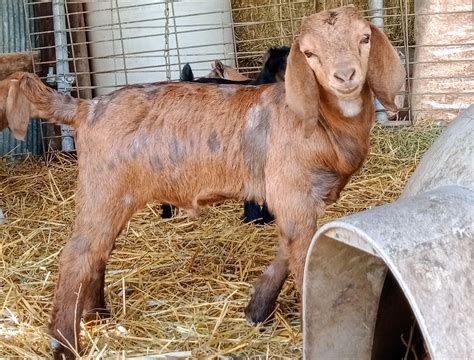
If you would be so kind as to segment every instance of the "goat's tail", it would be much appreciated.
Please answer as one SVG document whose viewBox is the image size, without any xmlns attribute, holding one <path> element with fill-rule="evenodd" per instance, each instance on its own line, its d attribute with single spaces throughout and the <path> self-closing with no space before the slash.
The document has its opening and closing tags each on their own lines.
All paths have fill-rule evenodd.
<svg viewBox="0 0 474 360">
<path fill-rule="evenodd" d="M 31 103 L 33 111 L 36 110 L 38 114 L 31 114 L 31 116 L 37 116 L 45 119 L 50 122 L 64 124 L 74 126 L 82 120 L 77 112 L 80 104 L 88 100 L 78 99 L 66 94 L 63 94 L 55 90 L 50 88 L 43 83 L 37 75 L 29 73 L 15 73 L 19 78 L 19 88 L 21 92 L 27 99 Z"/>
<path fill-rule="evenodd" d="M 30 118 L 39 117 L 54 123 L 66 124 L 71 126 L 76 127 L 83 117 L 80 110 L 86 108 L 89 100 L 76 99 L 69 95 L 62 94 L 48 87 L 41 81 L 39 77 L 33 74 L 24 72 L 18 72 L 11 75 L 4 80 L 0 81 L 0 130 L 8 126 L 16 138 L 22 140 L 25 136 Z"/>
</svg>

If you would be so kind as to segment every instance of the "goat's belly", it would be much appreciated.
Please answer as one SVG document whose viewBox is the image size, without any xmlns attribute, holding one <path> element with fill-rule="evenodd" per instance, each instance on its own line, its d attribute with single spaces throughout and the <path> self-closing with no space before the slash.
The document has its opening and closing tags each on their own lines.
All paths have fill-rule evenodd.
<svg viewBox="0 0 474 360">
<path fill-rule="evenodd" d="M 222 202 L 228 199 L 241 199 L 244 197 L 243 192 L 243 185 L 242 174 L 234 169 L 229 171 L 220 166 L 208 164 L 204 164 L 198 167 L 190 165 L 172 169 L 164 169 L 160 176 L 154 179 L 154 186 L 156 190 L 155 200 L 169 203 L 185 209 L 192 209 L 197 210 L 201 207 L 212 204 Z"/>
</svg>

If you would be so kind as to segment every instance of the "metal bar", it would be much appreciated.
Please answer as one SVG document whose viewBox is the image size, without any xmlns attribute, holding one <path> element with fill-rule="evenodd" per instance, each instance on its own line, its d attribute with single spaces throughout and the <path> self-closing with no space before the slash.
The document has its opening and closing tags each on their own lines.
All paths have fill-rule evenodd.
<svg viewBox="0 0 474 360">
<path fill-rule="evenodd" d="M 65 0 L 53 0 L 52 7 L 54 16 L 53 21 L 55 32 L 56 65 L 56 74 L 59 76 L 57 84 L 58 91 L 63 93 L 70 94 L 71 84 L 66 79 L 69 75 L 69 68 L 67 48 L 67 40 L 65 14 Z M 62 151 L 73 151 L 74 149 L 73 133 L 71 128 L 66 125 L 61 125 L 62 147 Z"/>
<path fill-rule="evenodd" d="M 169 63 L 170 61 L 170 56 L 169 35 L 169 2 L 170 1 L 166 0 L 165 5 L 165 47 L 164 54 L 165 62 L 166 76 L 167 80 L 171 80 L 171 68 Z"/>
<path fill-rule="evenodd" d="M 384 32 L 384 22 L 383 13 L 384 13 L 383 6 L 383 0 L 369 0 L 368 3 L 370 11 L 369 12 L 370 16 L 370 20 L 380 31 Z M 384 123 L 388 121 L 388 115 L 384 107 L 380 102 L 379 99 L 375 98 L 374 103 L 376 119 L 379 123 Z"/>
<path fill-rule="evenodd" d="M 115 0 L 115 2 L 117 9 L 117 15 L 119 26 L 120 40 L 122 51 L 122 55 L 123 63 L 125 70 L 124 74 L 125 78 L 125 81 L 127 85 L 129 84 L 128 80 L 127 67 L 127 61 L 125 54 L 125 50 L 123 36 L 122 24 L 120 15 L 120 11 L 118 8 L 118 0 Z"/>
<path fill-rule="evenodd" d="M 70 47 L 72 56 L 72 62 L 73 64 L 75 81 L 74 82 L 77 93 L 77 97 L 81 97 L 79 96 L 78 83 L 78 73 L 76 65 L 76 58 L 75 54 L 74 43 L 72 35 L 72 31 L 68 31 L 70 43 Z M 66 10 L 65 18 L 67 22 L 67 27 L 69 30 L 71 29 L 70 18 L 68 12 L 68 7 L 66 3 L 65 5 L 65 12 Z"/>
<path fill-rule="evenodd" d="M 236 35 L 235 33 L 233 11 L 232 4 L 232 0 L 228 0 L 230 12 L 231 20 L 231 27 L 233 43 L 234 53 L 234 60 L 237 70 L 241 69 L 240 68 L 239 60 L 238 56 L 238 52 L 236 44 Z"/>
<path fill-rule="evenodd" d="M 406 44 L 405 40 L 401 39 L 392 41 L 392 43 L 403 42 L 403 45 L 394 45 L 394 47 L 415 49 L 416 48 L 435 48 L 439 47 L 443 48 L 456 47 L 474 47 L 474 43 L 468 43 L 452 44 L 448 43 L 434 44 L 426 44 L 410 45 Z M 143 39 L 144 38 L 161 36 L 165 34 L 154 34 L 138 36 L 128 37 L 124 37 L 123 40 Z M 73 45 L 106 43 L 114 39 L 104 39 L 106 40 L 94 41 L 75 42 Z M 209 28 L 209 29 L 183 31 L 176 32 L 176 34 L 190 33 L 193 32 L 213 30 L 219 30 L 222 28 Z M 54 45 L 49 45 L 51 46 L 36 47 L 33 49 L 40 50 L 54 48 Z M 267 39 L 277 39 L 288 38 L 289 36 L 285 35 Z M 220 45 L 226 45 L 231 43 L 229 42 L 227 43 L 220 43 Z M 262 39 L 252 39 L 252 41 L 257 41 Z M 248 40 L 241 40 L 237 42 L 245 42 Z M 66 46 L 70 47 L 71 43 Z M 206 44 L 201 46 L 207 46 Z M 178 47 L 181 49 L 184 47 Z M 169 34 L 173 34 L 172 32 Z"/>
<path fill-rule="evenodd" d="M 220 30 L 228 27 L 211 27 L 207 28 L 195 29 L 188 30 L 176 31 L 170 32 L 170 34 L 177 34 L 194 33 L 202 31 L 216 30 Z M 148 35 L 146 35 L 123 37 L 123 40 L 129 40 L 146 38 L 150 37 L 163 36 L 165 33 L 152 33 Z M 107 43 L 112 39 L 104 39 L 106 40 L 91 41 L 83 42 L 83 44 L 90 44 Z M 54 31 L 47 31 L 45 32 L 39 32 L 31 35 L 41 35 L 49 33 L 54 33 Z M 70 29 L 70 32 L 77 32 L 82 31 L 83 28 L 76 28 L 74 29 Z M 127 28 L 127 30 L 134 29 L 149 29 L 152 27 L 138 27 L 134 28 Z M 109 31 L 115 29 L 111 27 L 110 29 L 103 29 Z M 41 48 L 36 48 L 38 49 L 49 48 L 47 47 L 43 47 Z M 154 27 L 157 28 L 165 28 L 163 27 Z M 85 32 L 89 30 L 84 30 Z"/>
<path fill-rule="evenodd" d="M 406 15 L 408 12 L 407 0 L 400 0 L 401 19 L 404 24 L 402 27 L 404 41 L 405 61 L 405 68 L 406 74 L 408 81 L 406 81 L 406 89 L 408 94 L 406 98 L 408 105 L 408 118 L 411 124 L 413 124 L 413 118 L 411 102 L 411 95 L 410 97 L 411 92 L 410 69 L 410 63 L 409 58 L 410 58 L 409 35 L 409 30 L 408 25 L 409 27 L 408 19 Z"/>
<path fill-rule="evenodd" d="M 177 33 L 176 17 L 175 14 L 174 1 L 171 1 L 172 18 L 173 22 L 174 33 L 176 48 L 178 63 L 179 73 L 181 73 L 182 68 L 180 52 L 179 41 Z M 222 28 L 223 27 L 219 28 L 222 29 Z"/>
</svg>

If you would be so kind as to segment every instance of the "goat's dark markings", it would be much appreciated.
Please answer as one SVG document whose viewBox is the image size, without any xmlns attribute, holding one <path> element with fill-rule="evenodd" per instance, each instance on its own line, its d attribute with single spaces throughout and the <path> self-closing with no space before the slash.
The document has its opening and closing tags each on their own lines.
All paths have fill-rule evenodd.
<svg viewBox="0 0 474 360">
<path fill-rule="evenodd" d="M 176 165 L 184 160 L 186 155 L 186 150 L 184 142 L 180 140 L 175 136 L 174 136 L 169 144 L 169 158 L 172 163 Z"/>
<path fill-rule="evenodd" d="M 152 169 L 156 171 L 160 171 L 163 170 L 163 164 L 159 156 L 160 155 L 152 155 L 150 159 L 150 164 Z"/>
<path fill-rule="evenodd" d="M 328 205 L 329 205 L 337 200 L 339 193 L 338 189 L 343 188 L 339 185 L 343 182 L 342 181 L 339 174 L 332 170 L 325 169 L 319 168 L 315 168 L 312 172 L 310 179 L 310 195 L 317 201 L 321 201 Z"/>
<path fill-rule="evenodd" d="M 116 165 L 114 161 L 110 160 L 112 161 L 108 161 L 107 164 L 107 170 L 112 171 L 114 171 L 116 169 Z"/>
<path fill-rule="evenodd" d="M 270 131 L 270 122 L 271 114 L 268 109 L 260 105 L 256 105 L 250 109 L 247 114 L 246 124 L 243 137 L 243 149 L 244 161 L 252 173 L 259 178 L 264 178 L 264 171 L 268 149 L 268 139 Z"/>
<path fill-rule="evenodd" d="M 297 229 L 296 225 L 294 221 L 290 221 L 285 223 L 285 224 L 281 226 L 281 233 L 282 237 L 288 241 L 290 244 L 296 237 L 296 233 Z"/>
<path fill-rule="evenodd" d="M 90 250 L 90 243 L 86 237 L 82 235 L 77 235 L 71 243 L 71 247 L 75 254 L 76 252 L 77 256 L 80 256 L 89 252 Z"/>
<path fill-rule="evenodd" d="M 338 16 L 337 12 L 331 11 L 330 11 L 326 20 L 324 21 L 326 22 L 330 25 L 334 26 L 337 20 L 337 16 Z"/>
<path fill-rule="evenodd" d="M 211 152 L 214 153 L 218 152 L 221 146 L 220 141 L 218 138 L 218 136 L 215 130 L 213 130 L 209 136 L 207 142 L 207 144 Z"/>
</svg>

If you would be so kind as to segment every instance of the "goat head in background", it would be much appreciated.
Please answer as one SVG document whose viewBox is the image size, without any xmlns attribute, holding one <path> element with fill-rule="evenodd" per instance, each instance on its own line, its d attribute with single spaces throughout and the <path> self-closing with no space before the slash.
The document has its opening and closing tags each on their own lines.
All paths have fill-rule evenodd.
<svg viewBox="0 0 474 360">
<path fill-rule="evenodd" d="M 211 71 L 207 77 L 212 78 L 220 78 L 235 81 L 245 81 L 250 79 L 244 75 L 240 74 L 237 70 L 230 66 L 224 64 L 219 60 L 215 60 L 211 65 Z"/>
<path fill-rule="evenodd" d="M 185 83 L 165 83 L 132 85 L 92 100 L 76 99 L 49 89 L 33 74 L 19 74 L 0 83 L 0 115 L 9 117 L 13 107 L 17 110 L 24 104 L 29 104 L 18 120 L 21 124 L 29 113 L 75 128 L 79 170 L 76 199 L 76 218 L 73 234 L 60 255 L 59 276 L 49 329 L 52 338 L 51 345 L 56 358 L 73 358 L 80 346 L 79 323 L 81 316 L 86 320 L 105 312 L 104 279 L 107 261 L 114 247 L 116 238 L 132 215 L 152 200 L 198 212 L 200 207 L 228 199 L 265 201 L 276 218 L 280 246 L 275 258 L 256 283 L 245 313 L 250 323 L 262 322 L 272 314 L 280 291 L 289 273 L 293 275 L 297 289 L 301 292 L 306 254 L 312 237 L 317 229 L 317 220 L 327 205 L 335 202 L 353 174 L 360 169 L 368 154 L 370 131 L 375 118 L 372 91 L 389 109 L 404 80 L 404 69 L 387 38 L 361 16 L 353 6 L 347 6 L 303 18 L 300 37 L 293 43 L 288 59 L 285 82 L 256 86 Z"/>
<path fill-rule="evenodd" d="M 18 140 L 22 140 L 25 138 L 30 118 L 32 116 L 33 104 L 29 102 L 19 87 L 19 82 L 12 76 L 4 80 L 0 81 L 0 131 L 6 128 L 9 128 L 13 136 Z"/>
</svg>

